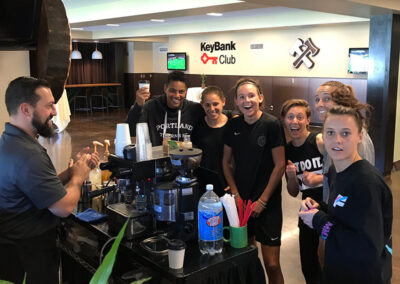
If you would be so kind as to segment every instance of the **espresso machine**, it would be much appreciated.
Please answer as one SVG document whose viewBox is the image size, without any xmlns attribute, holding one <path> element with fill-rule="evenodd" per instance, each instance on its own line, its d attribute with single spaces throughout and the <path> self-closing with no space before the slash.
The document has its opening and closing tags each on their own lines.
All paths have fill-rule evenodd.
<svg viewBox="0 0 400 284">
<path fill-rule="evenodd" d="M 171 150 L 169 154 L 172 168 L 178 172 L 178 176 L 173 180 L 160 182 L 155 185 L 153 196 L 153 201 L 154 215 L 160 230 L 165 230 L 168 236 L 172 238 L 178 238 L 182 240 L 192 240 L 197 238 L 197 208 L 199 199 L 201 195 L 201 189 L 197 180 L 195 173 L 201 162 L 202 150 L 195 148 L 189 149 L 181 149 Z"/>
</svg>

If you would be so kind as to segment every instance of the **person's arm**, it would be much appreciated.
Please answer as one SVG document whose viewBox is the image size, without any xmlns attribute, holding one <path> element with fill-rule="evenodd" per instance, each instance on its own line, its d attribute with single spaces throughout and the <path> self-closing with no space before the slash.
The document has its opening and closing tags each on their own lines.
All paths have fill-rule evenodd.
<svg viewBox="0 0 400 284">
<path fill-rule="evenodd" d="M 284 146 L 279 146 L 272 149 L 272 156 L 274 164 L 274 167 L 269 179 L 268 183 L 264 191 L 261 195 L 254 208 L 252 216 L 256 217 L 262 212 L 269 199 L 272 195 L 277 186 L 281 180 L 283 175 L 285 171 L 285 151 Z"/>
<path fill-rule="evenodd" d="M 298 197 L 297 196 L 299 192 L 299 184 L 298 179 L 296 173 L 296 168 L 292 161 L 288 160 L 288 165 L 286 165 L 286 169 L 285 173 L 287 184 L 287 189 L 289 194 L 294 197 Z"/>
<path fill-rule="evenodd" d="M 55 215 L 61 217 L 67 217 L 72 211 L 75 207 L 79 200 L 80 196 L 81 187 L 86 178 L 88 177 L 90 170 L 89 162 L 91 158 L 91 154 L 85 154 L 69 169 L 71 177 L 65 187 L 66 193 L 63 197 L 48 207 L 49 210 Z"/>
<path fill-rule="evenodd" d="M 72 176 L 72 171 L 71 169 L 74 163 L 74 159 L 71 159 L 69 164 L 67 168 L 65 170 L 58 174 L 58 176 L 61 181 L 63 185 L 66 185 L 70 180 Z M 99 155 L 96 151 L 96 153 L 91 153 L 90 158 L 87 162 L 88 162 L 88 166 L 92 169 L 98 166 L 100 159 Z M 88 154 L 90 150 L 90 147 L 85 147 L 77 154 L 75 159 L 78 160 L 84 155 Z"/>
<path fill-rule="evenodd" d="M 304 171 L 303 174 L 302 182 L 307 186 L 312 188 L 315 187 L 319 186 L 323 184 L 323 175 L 317 173 Z"/>
<path fill-rule="evenodd" d="M 136 137 L 136 124 L 140 122 L 146 121 L 144 117 L 145 116 L 146 116 L 144 107 L 145 103 L 150 97 L 150 93 L 148 88 L 146 87 L 141 87 L 143 88 L 137 90 L 136 92 L 136 96 L 134 104 L 132 106 L 129 111 L 125 122 L 129 124 L 130 132 L 131 137 Z"/>
<path fill-rule="evenodd" d="M 317 134 L 316 138 L 316 142 L 318 149 L 321 155 L 322 154 L 323 156 L 324 152 L 324 142 L 322 137 L 322 133 L 318 133 L 320 134 Z"/>
<path fill-rule="evenodd" d="M 233 169 L 232 162 L 232 148 L 225 144 L 224 146 L 222 163 L 224 175 L 228 185 L 230 188 L 232 193 L 235 197 L 235 201 L 236 200 L 240 199 L 240 197 L 237 186 L 234 179 Z"/>
</svg>

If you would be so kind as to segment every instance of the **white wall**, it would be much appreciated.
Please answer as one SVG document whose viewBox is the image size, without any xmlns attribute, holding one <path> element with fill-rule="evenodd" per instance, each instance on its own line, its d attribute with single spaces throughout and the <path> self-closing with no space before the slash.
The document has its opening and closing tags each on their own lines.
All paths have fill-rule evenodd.
<svg viewBox="0 0 400 284">
<path fill-rule="evenodd" d="M 150 42 L 134 42 L 134 63 L 133 61 L 134 69 L 134 73 L 152 73 L 153 71 L 153 44 Z"/>
<path fill-rule="evenodd" d="M 5 122 L 9 121 L 9 117 L 6 109 L 5 102 L 5 92 L 10 81 L 20 76 L 30 76 L 29 57 L 29 51 L 0 51 L 0 133 L 4 132 L 4 126 Z"/>
<path fill-rule="evenodd" d="M 189 35 L 169 36 L 169 52 L 186 52 L 189 56 L 188 73 L 198 74 L 251 75 L 277 76 L 353 78 L 355 76 L 347 73 L 348 51 L 349 47 L 368 47 L 369 39 L 369 23 L 352 23 L 348 24 L 323 25 L 308 27 L 296 27 L 220 33 L 210 34 Z M 312 58 L 315 63 L 314 68 L 308 69 L 303 65 L 296 70 L 291 63 L 296 59 L 289 54 L 289 50 L 298 38 L 305 39 L 310 38 L 320 49 L 319 54 Z M 212 65 L 210 60 L 206 65 L 200 59 L 204 51 L 200 51 L 200 45 L 203 41 L 210 43 L 217 41 L 222 43 L 231 41 L 236 42 L 236 51 L 221 51 L 207 52 L 208 56 L 233 55 L 236 59 L 236 64 L 220 64 Z M 264 43 L 264 50 L 250 50 L 249 45 L 253 43 Z M 156 64 L 154 72 L 167 72 L 166 64 Z M 158 59 L 159 54 L 153 56 Z"/>
</svg>

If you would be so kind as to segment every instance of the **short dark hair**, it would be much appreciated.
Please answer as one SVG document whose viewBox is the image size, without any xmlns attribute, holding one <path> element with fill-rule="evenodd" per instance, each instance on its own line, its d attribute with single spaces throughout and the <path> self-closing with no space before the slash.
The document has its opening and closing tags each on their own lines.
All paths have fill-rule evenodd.
<svg viewBox="0 0 400 284">
<path fill-rule="evenodd" d="M 214 94 L 216 95 L 223 101 L 225 98 L 224 94 L 221 88 L 217 86 L 210 86 L 203 90 L 201 97 L 201 103 L 204 103 L 205 97 L 210 94 Z"/>
<path fill-rule="evenodd" d="M 50 84 L 46 80 L 42 79 L 38 79 L 31 77 L 26 77 L 22 76 L 15 79 L 10 82 L 6 91 L 5 98 L 6 107 L 8 112 L 10 116 L 17 114 L 19 106 L 23 103 L 27 103 L 34 107 L 35 107 L 37 102 L 40 100 L 40 96 L 36 92 L 37 88 L 44 87 L 50 88 Z"/>
<path fill-rule="evenodd" d="M 305 108 L 305 110 L 307 118 L 309 118 L 311 115 L 311 110 L 309 106 L 308 102 L 302 99 L 292 99 L 284 102 L 281 109 L 281 118 L 284 119 L 288 111 L 293 107 L 299 106 Z"/>
<path fill-rule="evenodd" d="M 348 115 L 353 117 L 357 125 L 357 126 L 359 133 L 361 132 L 364 125 L 364 119 L 359 109 L 354 108 L 350 107 L 340 106 L 333 106 L 327 113 L 325 117 L 324 126 L 325 128 L 325 123 L 328 118 L 329 117 L 333 115 Z"/>
<path fill-rule="evenodd" d="M 184 73 L 181 71 L 173 71 L 168 74 L 167 83 L 166 81 L 166 86 L 168 86 L 170 82 L 175 81 L 179 81 L 184 83 L 187 89 L 187 85 L 185 73 Z"/>
</svg>

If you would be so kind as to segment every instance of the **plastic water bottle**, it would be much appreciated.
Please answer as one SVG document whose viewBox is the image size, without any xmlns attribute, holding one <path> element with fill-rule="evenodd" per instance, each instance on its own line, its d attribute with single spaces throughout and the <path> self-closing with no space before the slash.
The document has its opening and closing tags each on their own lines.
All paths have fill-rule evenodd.
<svg viewBox="0 0 400 284">
<path fill-rule="evenodd" d="M 206 191 L 200 199 L 198 207 L 198 220 L 199 242 L 199 249 L 202 254 L 207 254 L 213 255 L 216 253 L 221 253 L 223 246 L 223 208 L 218 196 L 213 192 L 213 185 L 209 184 L 206 187 Z"/>
</svg>

